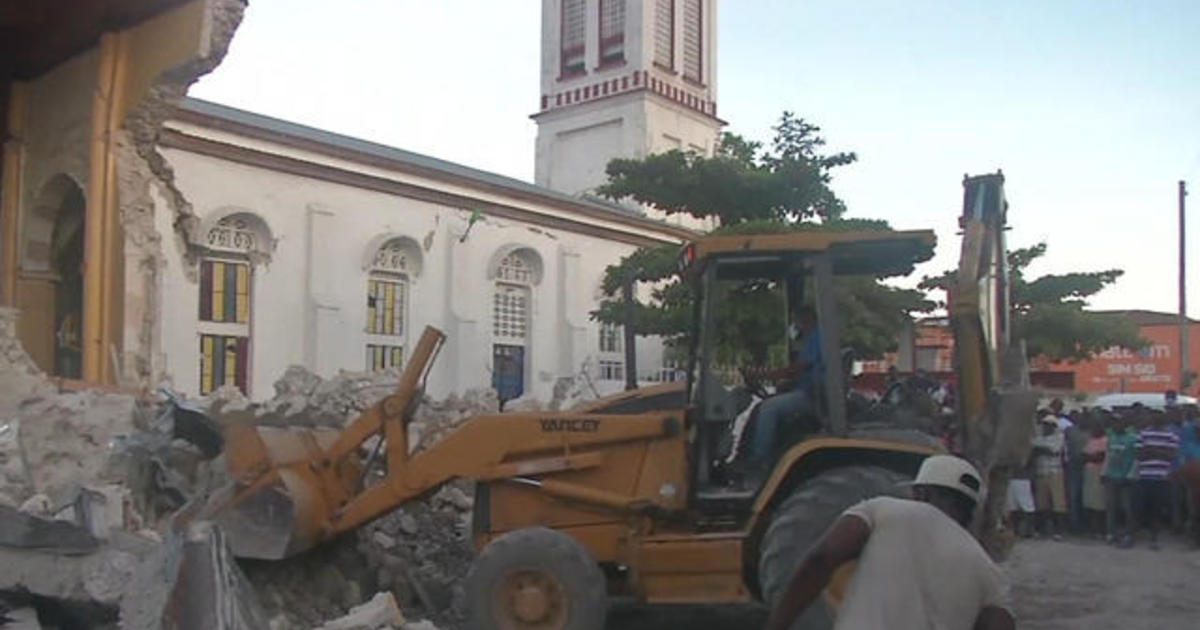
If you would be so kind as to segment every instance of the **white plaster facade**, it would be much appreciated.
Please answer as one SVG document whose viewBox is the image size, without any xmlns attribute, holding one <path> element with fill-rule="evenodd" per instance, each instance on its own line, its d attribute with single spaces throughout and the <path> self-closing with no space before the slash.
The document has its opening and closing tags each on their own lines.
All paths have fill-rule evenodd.
<svg viewBox="0 0 1200 630">
<path fill-rule="evenodd" d="M 538 125 L 535 180 L 539 185 L 571 194 L 586 193 L 606 181 L 605 167 L 613 157 L 641 158 L 674 148 L 711 156 L 724 122 L 716 116 L 716 0 L 543 0 L 540 110 L 532 116 Z M 623 5 L 624 31 L 620 42 L 601 47 L 601 16 L 615 5 Z M 581 10 L 584 36 L 581 50 L 563 36 Z M 712 227 L 690 217 L 679 215 L 667 219 L 674 223 L 700 229 Z M 581 53 L 583 64 L 567 65 Z M 609 58 L 602 58 L 603 47 Z"/>
<path fill-rule="evenodd" d="M 202 222 L 201 235 L 227 215 L 251 216 L 255 252 L 246 257 L 253 267 L 250 291 L 248 393 L 255 400 L 272 396 L 272 384 L 290 364 L 303 365 L 321 375 L 366 368 L 368 284 L 378 247 L 399 238 L 406 258 L 407 288 L 402 344 L 411 348 L 426 324 L 441 328 L 450 337 L 429 380 L 430 393 L 436 396 L 492 385 L 493 344 L 498 342 L 493 323 L 498 264 L 505 255 L 517 252 L 537 268 L 529 280 L 529 328 L 524 340 L 524 395 L 548 401 L 556 380 L 588 370 L 601 394 L 622 388 L 618 379 L 598 380 L 600 326 L 590 319 L 605 268 L 641 245 L 682 242 L 690 232 L 618 207 L 574 198 L 500 176 L 207 103 L 187 101 L 164 133 L 163 152 L 176 174 L 176 184 Z M 193 395 L 200 392 L 200 333 L 215 324 L 200 321 L 199 262 L 215 253 L 204 244 L 166 238 L 161 280 L 161 362 L 176 388 Z M 639 344 L 639 373 L 650 377 L 661 367 L 661 345 L 652 340 Z M 160 234 L 171 234 L 170 212 L 156 212 Z"/>
</svg>

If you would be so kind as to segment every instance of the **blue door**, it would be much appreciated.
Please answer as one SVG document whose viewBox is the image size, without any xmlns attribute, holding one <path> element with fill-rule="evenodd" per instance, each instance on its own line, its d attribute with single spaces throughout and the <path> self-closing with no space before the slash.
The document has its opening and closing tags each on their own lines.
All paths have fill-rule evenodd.
<svg viewBox="0 0 1200 630">
<path fill-rule="evenodd" d="M 492 386 L 497 391 L 502 409 L 504 402 L 521 397 L 524 392 L 524 346 L 496 344 L 493 351 L 493 371 Z"/>
</svg>

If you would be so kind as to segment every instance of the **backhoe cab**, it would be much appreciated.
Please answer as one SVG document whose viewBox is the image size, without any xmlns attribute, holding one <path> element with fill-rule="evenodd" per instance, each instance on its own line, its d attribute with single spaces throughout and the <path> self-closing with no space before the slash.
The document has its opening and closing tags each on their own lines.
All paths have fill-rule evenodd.
<svg viewBox="0 0 1200 630">
<path fill-rule="evenodd" d="M 746 469 L 773 470 L 772 464 L 795 443 L 813 436 L 848 436 L 851 422 L 864 419 L 847 417 L 847 383 L 855 354 L 841 343 L 842 317 L 838 311 L 835 290 L 837 276 L 885 277 L 910 273 L 915 264 L 931 257 L 935 239 L 930 231 L 895 232 L 891 231 L 851 232 L 813 231 L 778 234 L 709 237 L 687 245 L 680 254 L 680 267 L 696 296 L 692 328 L 689 335 L 688 424 L 695 428 L 692 484 L 702 508 L 708 500 L 738 503 L 754 498 L 755 485 L 731 488 Z M 776 429 L 765 461 L 751 462 L 752 434 L 762 430 L 752 404 L 779 394 L 779 384 L 761 376 L 784 373 L 783 383 L 801 391 L 787 407 L 784 421 Z M 815 330 L 796 330 L 805 311 L 815 315 Z M 797 356 L 807 353 L 810 359 L 797 362 Z"/>
</svg>

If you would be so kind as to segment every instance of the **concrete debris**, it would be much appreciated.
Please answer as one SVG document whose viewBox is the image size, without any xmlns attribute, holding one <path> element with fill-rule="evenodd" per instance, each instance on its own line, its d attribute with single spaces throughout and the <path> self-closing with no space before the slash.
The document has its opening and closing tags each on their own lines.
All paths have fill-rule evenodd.
<svg viewBox="0 0 1200 630">
<path fill-rule="evenodd" d="M 223 388 L 196 401 L 196 407 L 205 411 L 220 423 L 245 418 L 247 413 L 261 426 L 330 427 L 340 429 L 372 405 L 395 391 L 401 373 L 395 370 L 372 372 L 341 371 L 327 380 L 300 366 L 290 366 L 274 385 L 276 396 L 262 403 L 251 403 L 235 388 Z M 473 415 L 499 412 L 499 401 L 494 389 L 471 389 L 461 395 L 452 394 L 442 400 L 423 398 L 409 427 L 411 448 L 419 451 L 429 447 Z"/>
<path fill-rule="evenodd" d="M 267 627 L 266 618 L 246 578 L 235 561 L 218 527 L 208 522 L 198 522 L 189 526 L 183 543 L 172 589 L 162 613 L 163 627 L 167 630 L 260 630 Z"/>
<path fill-rule="evenodd" d="M 555 381 L 551 399 L 546 408 L 555 411 L 571 409 L 578 405 L 600 397 L 599 393 L 591 379 L 590 375 L 594 369 L 590 359 L 584 362 L 576 373 L 570 376 L 560 377 Z"/>
<path fill-rule="evenodd" d="M 7 630 L 41 630 L 42 627 L 39 621 L 36 609 L 29 607 L 25 607 L 7 611 L 0 615 L 0 626 Z"/>
<path fill-rule="evenodd" d="M 0 306 L 0 504 L 21 504 L 34 492 L 28 468 L 20 449 L 20 437 L 21 429 L 20 410 L 22 401 L 34 396 L 50 395 L 54 388 L 21 346 L 16 331 L 18 310 Z"/>
<path fill-rule="evenodd" d="M 119 529 L 128 530 L 135 528 L 140 524 L 140 520 L 132 516 L 132 500 L 129 490 L 120 484 L 105 484 L 89 487 L 78 487 L 64 506 L 54 511 L 54 517 L 59 520 L 71 521 L 84 529 L 97 539 L 106 539 L 112 531 Z"/>
<path fill-rule="evenodd" d="M 434 623 L 428 620 L 418 620 L 420 621 L 411 622 L 404 624 L 401 628 L 401 630 L 441 630 Z"/>
<path fill-rule="evenodd" d="M 221 427 L 226 422 L 249 420 L 266 425 L 338 429 L 397 387 L 398 373 L 342 372 L 326 380 L 300 368 L 289 369 L 276 385 L 276 397 L 259 405 L 249 402 L 236 389 L 226 388 L 193 402 L 168 393 L 157 401 L 128 394 L 89 390 L 70 392 L 34 388 L 0 420 L 0 535 L 0 595 L 26 592 L 108 624 L 134 630 L 268 628 L 286 630 L 399 627 L 422 629 L 459 626 L 462 621 L 462 584 L 473 555 L 470 543 L 473 484 L 458 481 L 339 540 L 283 562 L 234 561 L 219 529 L 209 523 L 194 523 L 181 535 L 175 522 L 227 482 Z M 475 390 L 441 400 L 423 399 L 410 426 L 411 449 L 426 449 L 474 415 L 499 411 L 495 391 Z M 382 621 L 381 611 L 397 613 Z M 363 604 L 365 594 L 380 593 Z M 417 620 L 406 622 L 400 611 Z"/>
<path fill-rule="evenodd" d="M 208 395 L 200 398 L 197 402 L 198 406 L 214 417 L 224 413 L 247 410 L 253 407 L 251 401 L 235 386 L 228 383 L 218 388 Z"/>
<path fill-rule="evenodd" d="M 383 628 L 398 628 L 404 626 L 405 620 L 395 598 L 391 592 L 379 592 L 370 600 L 354 607 L 344 616 L 327 622 L 318 628 L 318 630 L 375 630 Z"/>
<path fill-rule="evenodd" d="M 53 553 L 68 555 L 87 554 L 97 549 L 99 540 L 86 529 L 68 521 L 43 519 L 9 507 L 0 507 L 0 546 L 24 549 L 35 549 Z"/>
<path fill-rule="evenodd" d="M 18 503 L 21 497 L 27 496 L 31 491 L 31 481 L 20 448 L 18 437 L 20 424 L 16 419 L 10 420 L 0 420 L 0 496 L 4 496 L 0 502 L 7 503 Z"/>
<path fill-rule="evenodd" d="M 52 516 L 74 501 L 83 486 L 109 496 L 103 486 L 123 481 L 106 475 L 111 445 L 136 431 L 140 415 L 136 398 L 130 394 L 96 391 L 60 392 L 57 385 L 42 373 L 23 350 L 16 336 L 16 310 L 0 307 L 0 498 L 0 504 L 17 504 L 27 513 L 42 516 Z"/>
<path fill-rule="evenodd" d="M 353 606 L 361 602 L 364 594 L 382 590 L 377 587 L 367 567 L 367 560 L 357 549 L 357 536 L 349 535 L 283 561 L 240 560 L 241 564 L 274 626 L 287 630 L 306 630 L 319 626 L 327 620 L 342 616 Z"/>
<path fill-rule="evenodd" d="M 462 621 L 463 594 L 461 586 L 473 555 L 470 543 L 470 484 L 457 483 L 424 500 L 398 509 L 349 535 L 290 559 L 276 562 L 241 561 L 276 629 L 308 629 L 346 613 L 349 608 L 361 601 L 362 593 L 388 592 L 408 617 L 427 618 L 450 627 L 458 627 Z"/>
<path fill-rule="evenodd" d="M 452 394 L 442 401 L 435 401 L 427 397 L 423 399 L 410 426 L 410 444 L 414 445 L 415 450 L 423 450 L 439 441 L 474 415 L 499 413 L 499 399 L 494 389 L 489 389 L 471 389 L 458 396 Z"/>
<path fill-rule="evenodd" d="M 33 492 L 44 493 L 57 503 L 81 485 L 116 481 L 106 475 L 110 446 L 134 433 L 137 402 L 133 396 L 95 391 L 80 391 L 30 398 L 22 403 L 19 411 L 18 442 Z"/>
<path fill-rule="evenodd" d="M 543 403 L 538 399 L 530 397 L 523 397 L 504 402 L 503 409 L 505 413 L 531 413 L 541 411 L 544 409 Z"/>
<path fill-rule="evenodd" d="M 389 550 L 395 547 L 397 543 L 394 537 L 380 531 L 376 531 L 373 535 L 373 542 L 381 548 Z"/>
<path fill-rule="evenodd" d="M 446 486 L 438 491 L 435 501 L 439 500 L 450 504 L 462 512 L 469 512 L 473 507 L 474 501 L 461 488 L 454 486 Z"/>
<path fill-rule="evenodd" d="M 19 508 L 20 512 L 36 516 L 45 516 L 50 514 L 51 510 L 51 501 L 49 497 L 43 494 L 38 493 L 31 496 L 22 503 Z"/>
<path fill-rule="evenodd" d="M 28 395 L 36 389 L 52 387 L 45 375 L 26 352 L 20 342 L 17 332 L 19 310 L 11 307 L 0 307 L 0 377 L 0 405 L 5 401 L 15 401 Z M 0 411 L 7 415 L 7 410 L 0 406 Z"/>
<path fill-rule="evenodd" d="M 340 428 L 348 421 L 376 402 L 394 391 L 400 375 L 397 371 L 368 372 L 341 371 L 331 379 L 324 379 L 300 366 L 290 366 L 275 384 L 276 396 L 262 406 L 259 422 L 263 424 L 281 424 L 289 426 L 328 426 Z"/>
<path fill-rule="evenodd" d="M 406 611 L 456 626 L 462 619 L 463 594 L 461 586 L 472 559 L 470 514 L 472 507 L 472 484 L 456 482 L 441 489 L 426 501 L 405 506 L 360 529 L 358 533 L 358 546 L 375 578 L 378 588 L 392 590 Z M 381 532 L 398 541 L 392 549 L 379 548 L 375 534 Z"/>
<path fill-rule="evenodd" d="M 400 512 L 396 525 L 398 531 L 408 536 L 413 536 L 417 534 L 419 530 L 419 526 L 415 518 L 411 515 Z"/>
<path fill-rule="evenodd" d="M 115 621 L 117 617 L 117 606 L 125 595 L 141 559 L 162 546 L 119 531 L 107 541 L 88 553 L 66 555 L 62 553 L 48 553 L 43 549 L 31 549 L 0 545 L 0 597 L 8 597 L 14 594 L 28 594 L 80 612 L 90 622 L 76 627 L 91 627 L 105 621 Z"/>
</svg>

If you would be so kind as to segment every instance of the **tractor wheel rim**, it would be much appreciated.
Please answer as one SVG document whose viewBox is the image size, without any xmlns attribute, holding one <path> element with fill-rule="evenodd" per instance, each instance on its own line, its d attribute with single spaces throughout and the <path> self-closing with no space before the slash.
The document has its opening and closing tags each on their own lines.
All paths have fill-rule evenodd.
<svg viewBox="0 0 1200 630">
<path fill-rule="evenodd" d="M 500 601 L 499 611 L 503 619 L 501 626 L 510 630 L 561 630 L 566 626 L 568 605 L 564 590 L 558 580 L 551 573 L 538 569 L 527 569 L 512 572 L 503 579 L 497 590 Z"/>
</svg>

